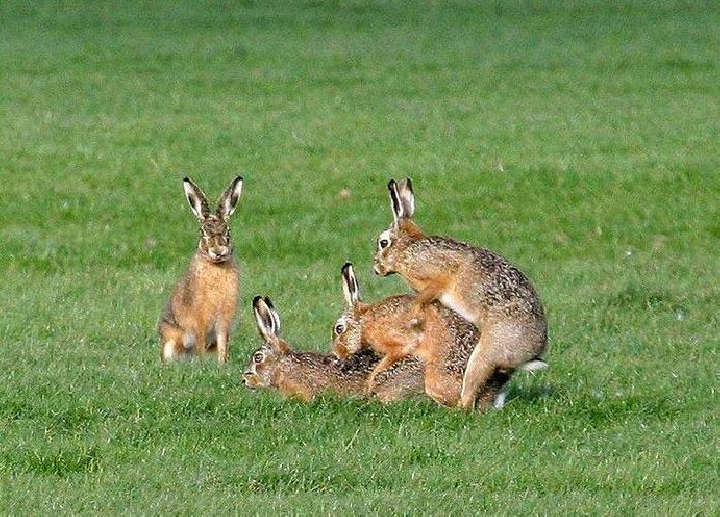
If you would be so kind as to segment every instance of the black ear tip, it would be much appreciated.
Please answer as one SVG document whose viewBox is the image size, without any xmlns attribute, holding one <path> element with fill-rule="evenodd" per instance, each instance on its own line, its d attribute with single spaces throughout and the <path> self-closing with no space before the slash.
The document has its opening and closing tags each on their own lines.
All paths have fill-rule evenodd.
<svg viewBox="0 0 720 517">
<path fill-rule="evenodd" d="M 274 309 L 274 306 L 269 298 L 269 297 L 266 296 L 264 299 L 265 302 L 269 309 Z"/>
<path fill-rule="evenodd" d="M 183 179 L 183 182 L 188 183 L 192 182 L 191 181 L 189 177 L 185 176 Z"/>
<path fill-rule="evenodd" d="M 394 178 L 391 178 L 388 183 L 388 185 L 387 185 L 389 190 L 393 190 L 396 186 L 396 182 Z"/>
<path fill-rule="evenodd" d="M 243 177 L 239 175 L 235 178 L 234 182 L 244 181 Z"/>
<path fill-rule="evenodd" d="M 253 303 L 253 307 L 257 307 L 260 300 L 262 300 L 262 296 L 256 295 L 253 299 L 252 305 Z"/>
<path fill-rule="evenodd" d="M 350 271 L 349 270 L 353 267 L 353 264 L 350 262 L 345 262 L 341 269 L 341 273 L 346 274 Z"/>
</svg>

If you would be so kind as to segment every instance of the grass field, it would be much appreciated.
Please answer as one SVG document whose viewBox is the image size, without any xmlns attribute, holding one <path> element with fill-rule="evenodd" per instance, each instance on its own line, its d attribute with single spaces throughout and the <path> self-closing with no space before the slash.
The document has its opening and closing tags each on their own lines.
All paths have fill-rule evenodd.
<svg viewBox="0 0 720 517">
<path fill-rule="evenodd" d="M 506 2 L 78 2 L 5 2 L 0 6 L 0 513 L 431 513 L 716 514 L 720 505 L 718 365 L 720 286 L 720 11 L 717 2 L 510 1 Z M 429 233 L 446 234 L 499 251 L 527 272 L 541 293 L 551 322 L 550 370 L 514 378 L 508 406 L 485 415 L 468 415 L 420 400 L 383 407 L 373 402 L 326 397 L 309 405 L 243 389 L 241 368 L 259 341 L 249 306 L 254 294 L 268 294 L 280 309 L 286 338 L 298 348 L 329 350 L 332 324 L 342 308 L 339 268 L 346 259 L 355 262 L 366 300 L 408 290 L 400 278 L 375 278 L 371 266 L 375 238 L 391 219 L 385 188 L 389 176 L 414 178 L 418 221 Z M 246 178 L 244 194 L 233 220 L 233 234 L 243 271 L 240 320 L 231 345 L 231 362 L 160 366 L 154 327 L 169 290 L 195 248 L 198 229 L 182 194 L 181 178 L 188 173 L 214 198 L 238 171 Z"/>
</svg>

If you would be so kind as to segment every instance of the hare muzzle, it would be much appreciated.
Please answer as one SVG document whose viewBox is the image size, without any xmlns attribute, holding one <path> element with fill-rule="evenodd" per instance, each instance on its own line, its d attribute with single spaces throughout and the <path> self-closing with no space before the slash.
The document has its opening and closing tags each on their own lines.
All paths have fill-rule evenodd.
<svg viewBox="0 0 720 517">
<path fill-rule="evenodd" d="M 256 389 L 260 383 L 259 382 L 257 376 L 253 372 L 247 371 L 243 375 L 242 380 L 244 385 L 250 389 Z"/>
<path fill-rule="evenodd" d="M 380 262 L 376 260 L 373 269 L 375 274 L 379 276 L 387 276 L 388 272 Z"/>
<path fill-rule="evenodd" d="M 212 248 L 208 250 L 208 256 L 212 262 L 218 263 L 225 262 L 230 258 L 231 254 L 231 248 L 228 246 L 217 246 L 219 247 Z"/>
</svg>

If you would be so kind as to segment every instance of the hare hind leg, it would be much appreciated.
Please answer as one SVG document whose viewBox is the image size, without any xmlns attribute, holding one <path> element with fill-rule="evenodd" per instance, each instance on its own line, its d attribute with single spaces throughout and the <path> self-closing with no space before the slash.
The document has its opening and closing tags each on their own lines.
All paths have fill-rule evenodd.
<svg viewBox="0 0 720 517">
<path fill-rule="evenodd" d="M 522 321 L 498 321 L 483 327 L 480 339 L 469 359 L 464 373 L 461 401 L 461 406 L 468 411 L 472 410 L 478 390 L 486 384 L 497 369 L 511 374 L 515 369 L 528 362 L 533 356 L 537 355 L 538 343 L 538 333 L 533 325 Z"/>
<path fill-rule="evenodd" d="M 496 368 L 481 353 L 475 354 L 482 345 L 478 344 L 475 350 L 471 356 L 466 367 L 463 379 L 460 401 L 459 406 L 467 411 L 472 411 L 475 407 L 477 397 L 479 388 L 486 384 Z"/>
<path fill-rule="evenodd" d="M 489 326 L 483 328 L 479 340 L 468 360 L 463 378 L 460 405 L 465 411 L 472 411 L 475 407 L 478 393 L 486 391 L 487 385 L 497 368 L 496 360 L 499 352 L 508 347 L 508 333 L 504 326 Z"/>
<path fill-rule="evenodd" d="M 177 327 L 166 323 L 162 323 L 159 328 L 160 340 L 160 350 L 161 360 L 164 362 L 171 362 L 185 356 L 186 350 L 183 341 L 183 331 Z"/>
</svg>

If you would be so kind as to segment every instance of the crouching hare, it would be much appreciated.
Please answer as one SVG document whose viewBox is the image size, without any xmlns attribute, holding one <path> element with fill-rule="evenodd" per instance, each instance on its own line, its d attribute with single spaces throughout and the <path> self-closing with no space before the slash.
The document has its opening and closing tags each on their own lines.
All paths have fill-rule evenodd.
<svg viewBox="0 0 720 517">
<path fill-rule="evenodd" d="M 433 302 L 422 308 L 423 328 L 419 329 L 410 322 L 415 297 L 410 295 L 391 296 L 373 304 L 361 301 L 359 285 L 351 263 L 346 263 L 341 270 L 343 291 L 345 302 L 343 314 L 335 323 L 333 352 L 342 360 L 351 359 L 363 350 L 372 349 L 383 357 L 369 376 L 367 389 L 371 394 L 376 388 L 374 380 L 399 361 L 406 361 L 411 357 L 421 358 L 424 365 L 424 390 L 427 395 L 441 405 L 456 406 L 460 399 L 463 376 L 468 359 L 478 343 L 480 334 L 475 326 L 438 302 Z M 492 403 L 497 407 L 502 407 L 505 399 L 505 386 L 513 372 L 497 369 L 478 389 L 478 397 L 484 406 Z"/>
<path fill-rule="evenodd" d="M 192 211 L 201 224 L 201 234 L 198 249 L 195 253 L 184 276 L 177 282 L 158 325 L 161 359 L 165 362 L 185 357 L 190 354 L 216 354 L 219 363 L 226 363 L 228 358 L 229 333 L 237 308 L 239 270 L 234 258 L 230 235 L 229 219 L 235 210 L 242 188 L 243 180 L 239 175 L 232 182 L 229 188 L 220 196 L 216 211 L 211 214 L 205 194 L 187 177 L 183 180 L 184 191 Z"/>
<path fill-rule="evenodd" d="M 280 318 L 269 299 L 258 296 L 253 299 L 253 309 L 258 329 L 265 344 L 253 352 L 243 375 L 243 382 L 250 389 L 264 388 L 277 390 L 286 396 L 309 402 L 322 393 L 331 392 L 340 395 L 365 396 L 368 375 L 380 359 L 370 351 L 357 354 L 343 364 L 337 363 L 335 356 L 313 352 L 294 351 L 280 336 Z M 423 379 L 424 367 L 418 359 L 409 359 L 396 365 L 377 378 L 377 388 L 374 395 L 384 404 L 410 396 L 423 393 Z"/>
<path fill-rule="evenodd" d="M 469 359 L 463 381 L 460 405 L 467 410 L 474 408 L 478 388 L 487 382 L 496 370 L 512 371 L 519 368 L 530 370 L 542 368 L 547 365 L 540 358 L 547 346 L 548 338 L 547 324 L 541 301 L 526 275 L 499 255 L 487 249 L 477 247 L 445 237 L 425 236 L 413 220 L 415 201 L 410 178 L 406 178 L 399 185 L 392 179 L 388 185 L 393 216 L 393 224 L 379 235 L 374 265 L 375 272 L 381 276 L 397 273 L 404 277 L 412 289 L 418 292 L 411 316 L 419 327 L 423 327 L 422 308 L 436 299 L 482 329 L 480 339 Z"/>
</svg>

